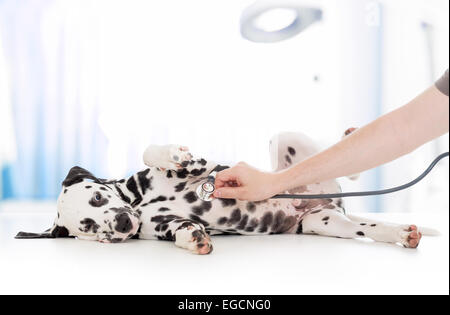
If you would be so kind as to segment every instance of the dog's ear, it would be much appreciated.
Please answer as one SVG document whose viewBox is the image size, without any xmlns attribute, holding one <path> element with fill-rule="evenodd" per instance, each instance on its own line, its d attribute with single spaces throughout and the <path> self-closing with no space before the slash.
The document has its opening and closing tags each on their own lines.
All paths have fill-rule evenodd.
<svg viewBox="0 0 450 315">
<path fill-rule="evenodd" d="M 66 238 L 71 237 L 69 233 L 68 229 L 63 226 L 61 226 L 55 225 L 54 227 L 48 230 L 43 233 L 36 233 L 20 232 L 16 235 L 15 239 L 34 239 L 53 238 Z"/>
<path fill-rule="evenodd" d="M 68 174 L 62 183 L 63 186 L 67 187 L 77 183 L 81 182 L 85 179 L 89 179 L 93 180 L 97 182 L 101 182 L 102 181 L 93 175 L 93 174 L 86 170 L 80 167 L 76 166 L 71 168 Z"/>
</svg>

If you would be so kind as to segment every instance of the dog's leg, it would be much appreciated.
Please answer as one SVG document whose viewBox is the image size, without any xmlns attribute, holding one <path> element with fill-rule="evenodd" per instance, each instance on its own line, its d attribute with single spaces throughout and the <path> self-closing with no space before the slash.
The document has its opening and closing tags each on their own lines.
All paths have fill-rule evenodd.
<svg viewBox="0 0 450 315">
<path fill-rule="evenodd" d="M 343 214 L 334 210 L 321 210 L 320 212 L 314 211 L 306 215 L 301 223 L 303 233 L 308 234 L 317 234 L 327 236 L 345 238 L 357 238 L 366 237 L 375 241 L 391 243 L 401 243 L 404 247 L 411 248 L 416 248 L 419 244 L 422 235 L 418 231 L 416 226 L 412 225 L 400 225 L 381 223 L 355 222 L 351 220 Z"/>
<path fill-rule="evenodd" d="M 158 239 L 174 241 L 176 246 L 186 249 L 197 254 L 208 254 L 212 252 L 213 248 L 210 237 L 206 232 L 204 227 L 202 224 L 189 219 L 185 219 L 174 215 L 159 215 L 151 218 L 151 222 L 154 223 L 154 234 Z"/>
<path fill-rule="evenodd" d="M 305 135 L 301 133 L 286 132 L 275 135 L 270 141 L 270 152 L 272 169 L 275 171 L 279 171 L 287 168 L 294 164 L 299 162 L 319 152 L 319 149 L 312 140 Z"/>
<path fill-rule="evenodd" d="M 145 151 L 143 157 L 144 162 L 147 166 L 151 167 L 155 167 L 164 170 L 180 170 L 185 166 L 191 161 L 193 157 L 188 148 L 184 146 L 178 145 L 165 145 L 161 146 L 157 145 L 150 145 Z"/>
</svg>

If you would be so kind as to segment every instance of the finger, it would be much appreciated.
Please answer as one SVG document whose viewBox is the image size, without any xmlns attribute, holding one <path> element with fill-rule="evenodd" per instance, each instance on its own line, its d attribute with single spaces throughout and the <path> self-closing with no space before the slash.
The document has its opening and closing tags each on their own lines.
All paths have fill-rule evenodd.
<svg viewBox="0 0 450 315">
<path fill-rule="evenodd" d="M 217 189 L 214 193 L 214 197 L 218 198 L 227 199 L 241 199 L 241 198 L 243 194 L 243 189 L 239 187 L 235 188 L 236 187 L 223 187 L 219 189 Z"/>
<path fill-rule="evenodd" d="M 226 183 L 230 182 L 235 181 L 236 175 L 235 177 L 234 173 L 232 169 L 227 169 L 225 170 L 220 172 L 216 175 L 215 182 L 216 187 L 223 187 L 225 184 Z"/>
</svg>

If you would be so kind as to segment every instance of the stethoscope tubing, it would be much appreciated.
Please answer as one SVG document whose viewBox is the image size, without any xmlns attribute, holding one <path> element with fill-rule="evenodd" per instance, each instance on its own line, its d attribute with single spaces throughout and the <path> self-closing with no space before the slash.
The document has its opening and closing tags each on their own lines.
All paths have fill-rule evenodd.
<svg viewBox="0 0 450 315">
<path fill-rule="evenodd" d="M 402 185 L 387 189 L 381 190 L 368 191 L 356 192 L 350 192 L 327 194 L 304 194 L 300 195 L 296 194 L 278 194 L 269 199 L 325 199 L 342 198 L 353 197 L 372 196 L 388 194 L 400 191 L 411 187 L 419 182 L 428 175 L 435 166 L 444 158 L 449 156 L 449 152 L 446 152 L 439 155 L 420 176 L 410 182 Z"/>
</svg>

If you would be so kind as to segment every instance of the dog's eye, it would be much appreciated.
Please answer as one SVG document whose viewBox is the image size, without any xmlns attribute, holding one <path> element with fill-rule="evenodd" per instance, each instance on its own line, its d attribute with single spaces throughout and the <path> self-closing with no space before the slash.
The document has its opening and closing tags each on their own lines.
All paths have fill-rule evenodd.
<svg viewBox="0 0 450 315">
<path fill-rule="evenodd" d="M 107 204 L 109 200 L 106 198 L 104 198 L 100 192 L 96 191 L 97 192 L 94 192 L 90 200 L 89 199 L 89 204 L 94 207 L 101 207 Z"/>
</svg>

